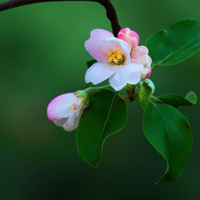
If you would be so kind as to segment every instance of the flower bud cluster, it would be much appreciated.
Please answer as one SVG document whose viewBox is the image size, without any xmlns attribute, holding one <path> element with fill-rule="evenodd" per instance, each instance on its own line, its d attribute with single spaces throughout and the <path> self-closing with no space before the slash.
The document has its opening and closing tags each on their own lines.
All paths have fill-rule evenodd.
<svg viewBox="0 0 200 200">
<path fill-rule="evenodd" d="M 134 85 L 145 79 L 149 77 L 151 73 L 151 65 L 152 61 L 148 53 L 148 48 L 144 46 L 138 46 L 139 42 L 139 36 L 136 32 L 129 29 L 129 28 L 125 28 L 119 31 L 117 38 L 111 32 L 101 29 L 95 29 L 91 31 L 90 37 L 85 43 L 85 47 L 88 52 L 97 62 L 87 69 L 85 76 L 85 82 L 88 83 L 98 84 L 108 79 L 110 85 L 115 91 L 119 91 L 123 89 L 127 84 Z M 72 131 L 77 128 L 79 121 L 81 115 L 88 102 L 88 92 L 84 91 L 79 91 L 74 93 L 66 93 L 59 96 L 53 99 L 49 104 L 47 110 L 47 115 L 49 119 L 53 121 L 56 125 L 61 126 L 67 131 Z"/>
</svg>

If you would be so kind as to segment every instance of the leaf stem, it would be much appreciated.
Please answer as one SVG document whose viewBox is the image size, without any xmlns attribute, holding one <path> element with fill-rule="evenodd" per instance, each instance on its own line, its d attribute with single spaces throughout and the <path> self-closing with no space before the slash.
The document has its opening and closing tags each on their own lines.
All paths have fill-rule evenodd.
<svg viewBox="0 0 200 200">
<path fill-rule="evenodd" d="M 122 99 L 130 99 L 131 96 L 129 95 L 126 95 L 122 96 Z"/>
<path fill-rule="evenodd" d="M 151 68 L 152 70 L 160 65 L 158 64 L 153 64 Z"/>
<path fill-rule="evenodd" d="M 159 98 L 152 95 L 150 99 L 155 101 L 158 102 L 163 103 Z"/>
<path fill-rule="evenodd" d="M 106 89 L 110 87 L 110 85 L 104 85 L 106 86 L 94 87 L 90 87 L 84 90 L 88 95 L 91 93 L 95 92 L 96 91 Z"/>
</svg>

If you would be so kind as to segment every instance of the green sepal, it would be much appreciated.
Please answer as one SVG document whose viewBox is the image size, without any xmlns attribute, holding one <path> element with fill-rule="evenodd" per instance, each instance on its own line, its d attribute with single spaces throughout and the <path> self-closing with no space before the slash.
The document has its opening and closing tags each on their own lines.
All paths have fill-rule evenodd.
<svg viewBox="0 0 200 200">
<path fill-rule="evenodd" d="M 150 79 L 146 79 L 146 80 L 140 82 L 140 86 L 139 84 L 140 89 L 139 94 L 139 98 L 140 104 L 143 110 L 145 110 L 150 99 L 155 89 L 155 87 L 153 83 Z"/>
</svg>

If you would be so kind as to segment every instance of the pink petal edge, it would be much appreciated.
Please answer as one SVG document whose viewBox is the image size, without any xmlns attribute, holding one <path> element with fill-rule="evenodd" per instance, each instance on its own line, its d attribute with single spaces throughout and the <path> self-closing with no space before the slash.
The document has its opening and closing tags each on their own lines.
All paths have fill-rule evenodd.
<svg viewBox="0 0 200 200">
<path fill-rule="evenodd" d="M 74 97 L 74 93 L 64 93 L 66 94 L 62 94 L 56 97 L 48 104 L 47 111 L 47 116 L 49 120 L 54 121 L 58 120 L 63 117 L 60 116 L 60 114 L 57 110 L 58 106 L 62 106 L 65 105 L 63 106 L 67 108 L 69 107 L 69 103 L 67 102 L 70 102 L 71 105 L 71 101 L 69 101 L 69 100 Z"/>
<path fill-rule="evenodd" d="M 86 49 L 90 55 L 98 61 L 105 61 L 107 59 L 107 55 L 102 51 L 102 41 L 110 37 L 113 37 L 114 39 L 114 35 L 110 32 L 106 30 L 100 29 L 95 29 L 90 32 L 90 37 L 84 44 Z"/>
</svg>

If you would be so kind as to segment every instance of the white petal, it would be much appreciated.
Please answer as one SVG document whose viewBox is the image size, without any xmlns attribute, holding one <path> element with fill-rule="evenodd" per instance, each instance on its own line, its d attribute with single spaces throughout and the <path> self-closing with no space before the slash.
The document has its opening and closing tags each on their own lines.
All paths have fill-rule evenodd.
<svg viewBox="0 0 200 200">
<path fill-rule="evenodd" d="M 63 126 L 64 130 L 68 131 L 72 131 L 76 129 L 78 124 L 77 121 L 79 121 L 79 117 L 80 119 L 79 115 L 78 117 L 70 116 L 66 122 L 67 123 L 63 124 Z"/>
<path fill-rule="evenodd" d="M 54 122 L 56 125 L 61 127 L 67 122 L 68 118 L 67 116 L 66 118 L 62 118 L 58 120 L 54 121 Z"/>
<path fill-rule="evenodd" d="M 63 126 L 64 130 L 68 131 L 72 131 L 76 129 L 78 126 L 79 121 L 81 116 L 84 109 L 84 108 L 83 106 L 80 110 L 79 115 L 77 116 L 70 116 L 66 122 Z"/>
<path fill-rule="evenodd" d="M 118 51 L 122 52 L 122 53 L 125 57 L 125 58 L 127 61 L 130 60 L 130 53 L 131 49 L 129 45 L 127 43 L 120 39 L 114 38 L 108 38 L 102 41 L 102 50 L 107 54 L 112 51 L 114 50 L 118 50 Z"/>
<path fill-rule="evenodd" d="M 140 81 L 141 77 L 141 72 L 143 68 L 143 66 L 139 64 L 131 63 L 132 64 L 122 66 L 114 75 L 110 77 L 109 82 L 112 87 L 117 91 L 121 90 L 124 87 L 129 83 L 130 84 L 136 84 Z"/>
<path fill-rule="evenodd" d="M 97 84 L 102 82 L 111 76 L 116 72 L 119 67 L 120 66 L 108 64 L 103 62 L 98 62 L 94 64 L 86 71 L 85 78 L 86 83 L 92 82 L 93 84 Z"/>
</svg>

